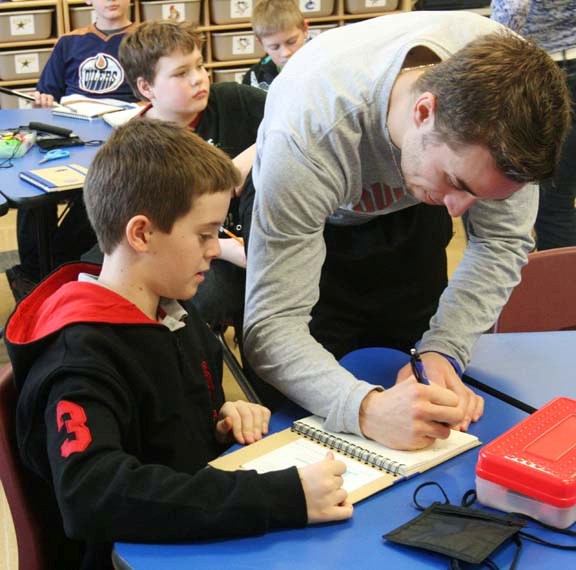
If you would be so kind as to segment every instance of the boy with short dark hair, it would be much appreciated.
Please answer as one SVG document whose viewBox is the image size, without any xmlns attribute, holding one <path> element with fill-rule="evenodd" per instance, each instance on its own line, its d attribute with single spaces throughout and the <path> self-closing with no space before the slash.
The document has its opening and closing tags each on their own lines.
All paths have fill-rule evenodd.
<svg viewBox="0 0 576 570">
<path fill-rule="evenodd" d="M 269 410 L 247 402 L 225 402 L 221 381 L 221 354 L 219 345 L 193 310 L 188 316 L 177 300 L 193 296 L 219 250 L 218 229 L 226 214 L 232 189 L 239 183 L 239 173 L 225 154 L 207 144 L 184 127 L 157 121 L 133 121 L 117 130 L 98 153 L 88 173 L 84 191 L 85 204 L 105 257 L 101 270 L 90 264 L 64 265 L 23 300 L 7 324 L 6 338 L 20 395 L 17 410 L 18 445 L 25 465 L 50 484 L 58 504 L 67 537 L 84 542 L 82 569 L 111 568 L 111 546 L 114 541 L 175 541 L 255 534 L 274 528 L 348 518 L 353 514 L 341 484 L 345 466 L 330 455 L 318 464 L 259 475 L 254 471 L 225 472 L 205 466 L 233 441 L 244 444 L 260 439 L 268 430 Z M 49 567 L 62 568 L 59 560 Z"/>
<path fill-rule="evenodd" d="M 267 54 L 244 75 L 243 84 L 250 85 L 267 91 L 272 82 L 295 52 L 299 50 L 307 41 L 308 25 L 294 0 L 260 0 L 254 7 L 252 19 L 252 27 L 257 40 Z"/>
<path fill-rule="evenodd" d="M 126 72 L 127 79 L 136 94 L 150 103 L 141 112 L 140 117 L 169 120 L 192 129 L 202 138 L 226 152 L 245 176 L 246 182 L 238 187 L 231 208 L 231 216 L 241 228 L 241 236 L 247 241 L 252 211 L 253 187 L 250 173 L 254 154 L 257 131 L 263 116 L 266 95 L 261 90 L 234 83 L 220 83 L 211 85 L 202 54 L 203 38 L 190 23 L 157 22 L 151 21 L 142 23 L 126 36 L 120 48 L 119 58 Z M 216 329 L 223 329 L 232 321 L 235 325 L 237 335 L 241 334 L 244 300 L 246 255 L 243 247 L 237 240 L 221 238 L 222 255 L 215 262 L 193 302 L 207 322 Z"/>
</svg>

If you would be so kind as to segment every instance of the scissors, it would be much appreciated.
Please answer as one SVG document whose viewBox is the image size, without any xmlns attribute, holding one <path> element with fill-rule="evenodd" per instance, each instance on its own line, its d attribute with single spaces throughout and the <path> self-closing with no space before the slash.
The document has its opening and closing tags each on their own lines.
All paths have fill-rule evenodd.
<svg viewBox="0 0 576 570">
<path fill-rule="evenodd" d="M 40 164 L 45 162 L 62 158 L 66 158 L 70 156 L 70 152 L 65 150 L 59 149 L 54 149 L 47 152 L 39 163 Z"/>
</svg>

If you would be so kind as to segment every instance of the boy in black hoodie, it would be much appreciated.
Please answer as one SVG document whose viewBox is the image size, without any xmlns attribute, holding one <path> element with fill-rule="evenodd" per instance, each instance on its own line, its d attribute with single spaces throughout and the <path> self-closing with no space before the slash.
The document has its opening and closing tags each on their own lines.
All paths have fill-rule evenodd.
<svg viewBox="0 0 576 570">
<path fill-rule="evenodd" d="M 136 120 L 118 129 L 98 153 L 87 176 L 84 193 L 87 210 L 105 256 L 102 270 L 87 263 L 62 266 L 21 302 L 7 324 L 6 337 L 20 394 L 17 409 L 18 446 L 25 465 L 49 484 L 56 499 L 67 537 L 82 542 L 82 562 L 74 561 L 67 549 L 59 549 L 60 560 L 51 562 L 51 567 L 111 568 L 111 546 L 114 541 L 172 541 L 255 534 L 269 529 L 351 517 L 352 509 L 341 486 L 345 466 L 330 455 L 318 464 L 260 475 L 253 471 L 226 472 L 205 466 L 233 441 L 248 445 L 268 432 L 269 410 L 247 402 L 225 402 L 221 382 L 221 355 L 218 345 L 194 311 L 187 315 L 177 300 L 193 296 L 211 262 L 219 254 L 218 231 L 228 208 L 232 188 L 238 185 L 239 173 L 224 153 L 207 144 L 189 130 L 170 123 Z"/>
</svg>

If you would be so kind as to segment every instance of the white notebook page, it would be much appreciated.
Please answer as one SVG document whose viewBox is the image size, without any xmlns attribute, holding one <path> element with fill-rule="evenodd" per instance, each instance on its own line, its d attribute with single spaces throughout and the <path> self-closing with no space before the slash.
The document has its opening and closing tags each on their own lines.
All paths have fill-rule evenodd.
<svg viewBox="0 0 576 570">
<path fill-rule="evenodd" d="M 243 469 L 255 469 L 259 474 L 277 470 L 285 469 L 292 466 L 299 468 L 324 460 L 329 449 L 303 438 L 285 445 L 258 458 L 243 464 Z M 335 458 L 345 463 L 348 469 L 343 476 L 343 488 L 349 493 L 381 477 L 381 472 L 351 459 L 337 452 L 333 452 Z"/>
</svg>

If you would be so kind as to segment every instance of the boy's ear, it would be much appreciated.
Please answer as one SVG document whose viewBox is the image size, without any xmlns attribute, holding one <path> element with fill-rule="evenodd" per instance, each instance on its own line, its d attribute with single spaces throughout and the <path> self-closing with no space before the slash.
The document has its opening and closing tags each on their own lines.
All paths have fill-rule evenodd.
<svg viewBox="0 0 576 570">
<path fill-rule="evenodd" d="M 140 94 L 146 98 L 147 100 L 151 100 L 153 97 L 153 90 L 151 84 L 146 80 L 142 77 L 138 77 L 136 82 L 136 86 Z"/>
<path fill-rule="evenodd" d="M 131 218 L 126 225 L 125 235 L 128 245 L 137 253 L 144 253 L 148 251 L 150 246 L 150 237 L 155 229 L 150 219 L 144 215 L 140 214 Z"/>
</svg>

